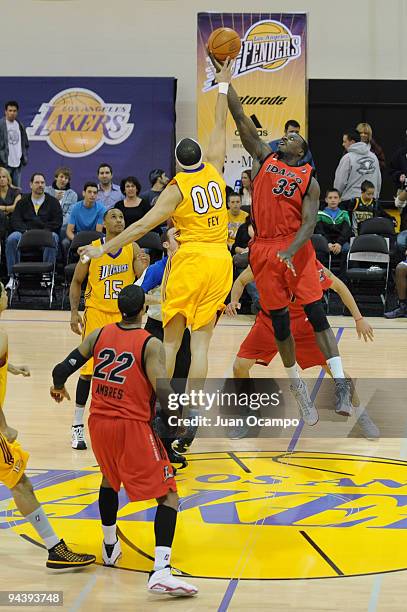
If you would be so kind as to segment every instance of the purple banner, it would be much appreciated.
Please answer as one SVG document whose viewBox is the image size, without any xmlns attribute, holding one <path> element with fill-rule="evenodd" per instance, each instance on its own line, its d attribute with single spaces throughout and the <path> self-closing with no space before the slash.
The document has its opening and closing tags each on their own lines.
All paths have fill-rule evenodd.
<svg viewBox="0 0 407 612">
<path fill-rule="evenodd" d="M 152 168 L 162 168 L 172 177 L 175 140 L 175 109 L 176 81 L 172 78 L 72 77 L 2 77 L 0 81 L 2 96 L 0 102 L 3 110 L 5 100 L 16 100 L 20 105 L 19 118 L 26 128 L 30 144 L 28 165 L 23 169 L 22 182 L 23 191 L 28 189 L 30 175 L 36 170 L 45 173 L 48 185 L 52 183 L 55 169 L 62 164 L 72 169 L 72 186 L 80 196 L 84 182 L 88 180 L 97 180 L 97 168 L 100 163 L 107 162 L 113 166 L 115 184 L 120 182 L 121 178 L 131 174 L 138 177 L 144 190 L 150 188 L 148 173 Z"/>
</svg>

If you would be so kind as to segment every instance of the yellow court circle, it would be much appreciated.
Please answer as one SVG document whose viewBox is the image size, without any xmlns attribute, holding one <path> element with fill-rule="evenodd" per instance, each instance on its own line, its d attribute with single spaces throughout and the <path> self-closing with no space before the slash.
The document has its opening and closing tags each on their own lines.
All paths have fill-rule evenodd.
<svg viewBox="0 0 407 612">
<path fill-rule="evenodd" d="M 189 466 L 177 475 L 180 509 L 171 563 L 182 573 L 200 577 L 258 579 L 295 579 L 341 577 L 403 570 L 407 568 L 407 461 L 340 453 L 263 451 L 193 453 L 188 456 Z M 58 533 L 76 549 L 95 553 L 100 561 L 102 535 L 98 510 L 99 468 L 91 467 L 80 471 L 48 470 L 28 470 L 39 498 Z M 125 492 L 121 490 L 118 520 L 123 553 L 118 567 L 149 572 L 154 552 L 154 531 L 155 501 L 128 503 Z M 0 515 L 0 528 L 10 528 L 37 541 L 35 531 L 20 518 L 11 501 L 8 509 Z M 0 499 L 4 499 L 4 486 L 0 491 Z"/>
</svg>

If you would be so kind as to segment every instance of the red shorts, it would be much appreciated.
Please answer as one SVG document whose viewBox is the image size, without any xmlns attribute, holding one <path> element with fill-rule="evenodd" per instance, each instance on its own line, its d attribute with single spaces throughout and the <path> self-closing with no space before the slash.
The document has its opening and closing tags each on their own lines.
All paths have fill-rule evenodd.
<svg viewBox="0 0 407 612">
<path fill-rule="evenodd" d="M 173 470 L 163 445 L 151 428 L 150 423 L 128 419 L 104 417 L 91 414 L 89 418 L 89 429 L 93 451 L 100 467 L 102 473 L 108 480 L 113 489 L 118 492 L 122 483 L 131 501 L 137 501 L 148 500 L 165 496 L 170 490 L 177 491 L 173 474 Z"/>
<path fill-rule="evenodd" d="M 286 250 L 293 240 L 294 235 L 285 237 L 267 240 L 259 238 L 255 238 L 250 245 L 249 262 L 254 275 L 262 309 L 267 312 L 285 307 L 290 303 L 292 296 L 295 296 L 297 303 L 301 305 L 308 304 L 320 300 L 323 294 L 317 268 L 315 251 L 310 240 L 293 256 L 293 262 L 296 272 L 296 277 L 277 257 L 277 252 Z"/>
<path fill-rule="evenodd" d="M 262 312 L 259 312 L 254 325 L 246 338 L 241 345 L 237 356 L 245 359 L 256 360 L 256 363 L 263 365 L 268 365 L 278 352 L 271 319 Z M 326 366 L 326 359 L 320 350 L 316 342 L 315 335 L 312 326 L 306 319 L 305 314 L 301 314 L 294 316 L 290 311 L 291 321 L 291 330 L 295 340 L 296 356 L 296 360 L 302 369 L 306 369 L 315 366 Z"/>
</svg>

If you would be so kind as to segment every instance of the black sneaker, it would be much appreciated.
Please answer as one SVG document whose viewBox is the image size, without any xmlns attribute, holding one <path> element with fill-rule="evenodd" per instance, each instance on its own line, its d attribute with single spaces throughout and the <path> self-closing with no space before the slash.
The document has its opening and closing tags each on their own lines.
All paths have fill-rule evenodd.
<svg viewBox="0 0 407 612">
<path fill-rule="evenodd" d="M 194 439 L 195 438 L 180 438 L 175 440 L 172 444 L 172 446 L 173 450 L 177 452 L 177 453 L 184 454 L 188 452 L 191 445 Z"/>
<path fill-rule="evenodd" d="M 403 318 L 407 318 L 407 307 L 400 305 L 393 310 L 385 313 L 384 312 L 384 317 L 388 319 Z"/>
<path fill-rule="evenodd" d="M 65 543 L 63 539 L 48 551 L 48 559 L 45 566 L 52 569 L 61 569 L 83 567 L 92 564 L 96 561 L 96 557 L 93 555 L 78 553 L 73 552 Z"/>
</svg>

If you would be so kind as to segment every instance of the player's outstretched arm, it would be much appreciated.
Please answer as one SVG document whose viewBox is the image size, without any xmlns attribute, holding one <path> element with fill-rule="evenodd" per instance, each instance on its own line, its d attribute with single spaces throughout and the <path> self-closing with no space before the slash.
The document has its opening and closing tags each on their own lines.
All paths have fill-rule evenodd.
<svg viewBox="0 0 407 612">
<path fill-rule="evenodd" d="M 351 313 L 355 321 L 356 329 L 359 339 L 363 338 L 366 342 L 369 340 L 374 341 L 374 333 L 373 329 L 367 321 L 362 316 L 354 298 L 346 285 L 337 277 L 334 274 L 324 267 L 324 272 L 333 282 L 331 287 L 339 296 L 346 307 Z"/>
<path fill-rule="evenodd" d="M 249 265 L 237 278 L 232 286 L 230 303 L 226 306 L 225 313 L 229 316 L 233 316 L 237 315 L 237 310 L 240 309 L 240 299 L 242 295 L 246 285 L 254 280 L 254 276 Z"/>
<path fill-rule="evenodd" d="M 213 61 L 216 70 L 215 77 L 219 85 L 217 100 L 215 110 L 215 125 L 210 137 L 206 158 L 208 162 L 215 166 L 219 173 L 223 175 L 223 167 L 225 162 L 226 148 L 226 125 L 228 109 L 227 93 L 228 87 L 231 82 L 234 65 L 233 60 L 227 59 L 222 67 L 217 61 Z"/>
</svg>

